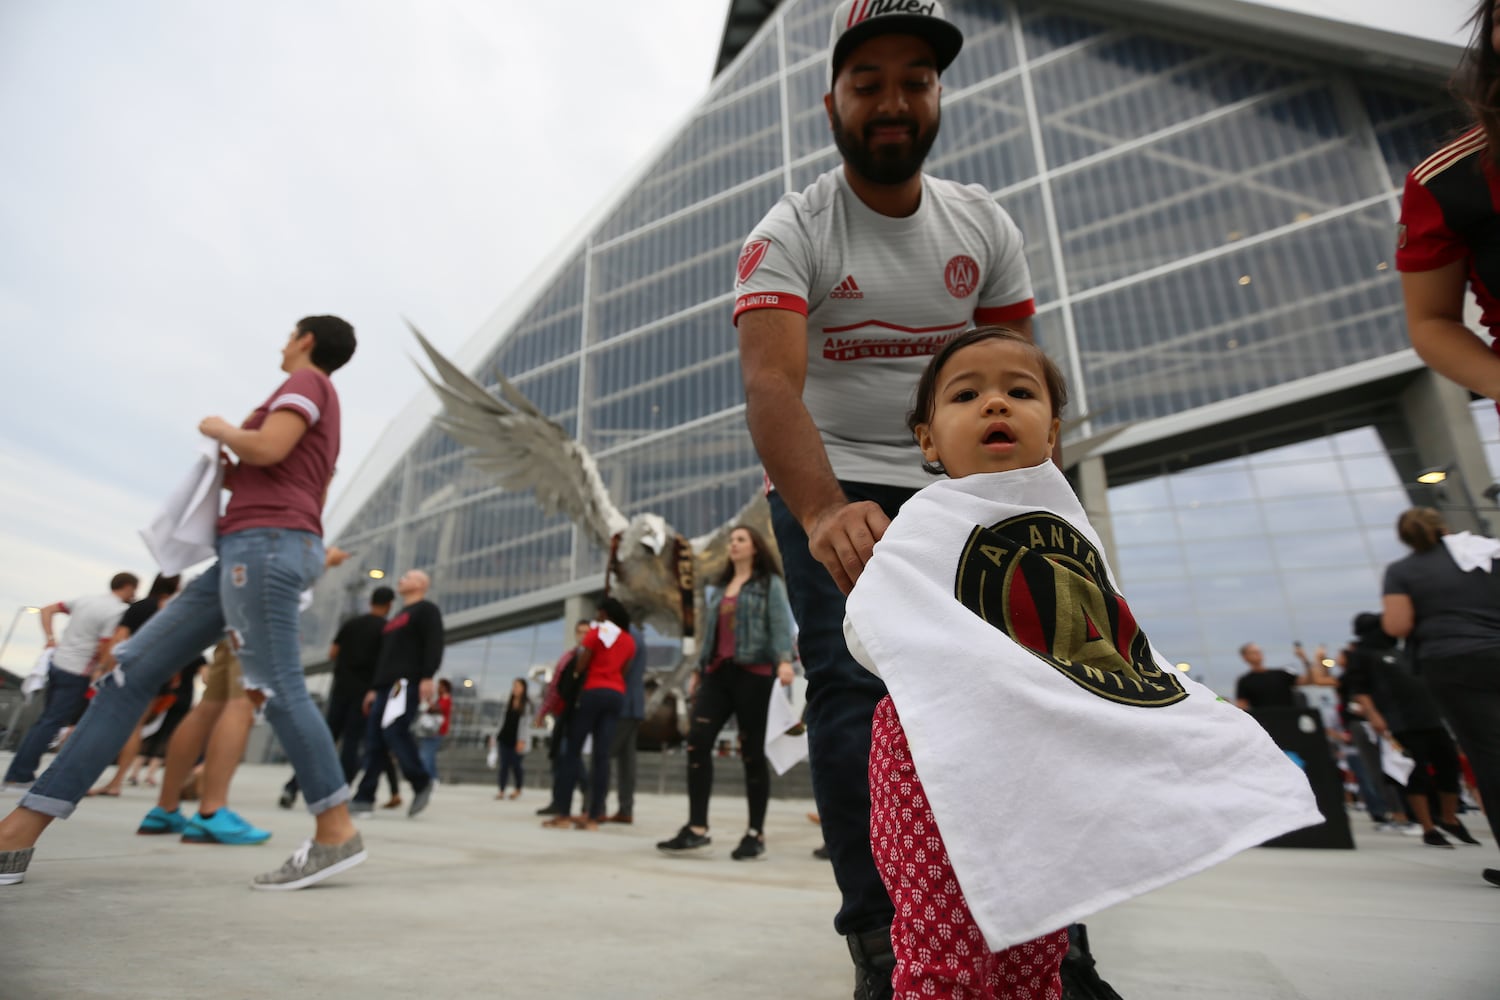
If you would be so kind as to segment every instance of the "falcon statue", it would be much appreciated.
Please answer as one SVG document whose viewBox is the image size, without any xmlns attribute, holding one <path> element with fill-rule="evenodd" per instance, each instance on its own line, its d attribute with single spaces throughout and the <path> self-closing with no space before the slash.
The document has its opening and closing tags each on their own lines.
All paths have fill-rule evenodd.
<svg viewBox="0 0 1500 1000">
<path fill-rule="evenodd" d="M 508 491 L 534 490 L 538 502 L 547 513 L 565 512 L 596 545 L 611 552 L 606 580 L 610 593 L 625 604 L 635 620 L 647 622 L 664 635 L 683 637 L 685 658 L 693 660 L 704 619 L 704 583 L 718 577 L 728 560 L 728 537 L 734 525 L 747 524 L 774 546 L 768 503 L 758 491 L 730 522 L 709 533 L 689 540 L 678 534 L 660 515 L 644 513 L 628 518 L 616 507 L 587 448 L 545 415 L 499 372 L 497 398 L 441 354 L 412 324 L 408 324 L 436 371 L 436 379 L 422 371 L 445 408 L 435 422 L 469 451 L 468 462 L 489 473 Z"/>
</svg>

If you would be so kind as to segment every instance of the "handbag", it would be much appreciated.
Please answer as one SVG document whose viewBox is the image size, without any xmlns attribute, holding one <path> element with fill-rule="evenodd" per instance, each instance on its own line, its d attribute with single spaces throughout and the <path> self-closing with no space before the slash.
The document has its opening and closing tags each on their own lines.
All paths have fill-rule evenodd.
<svg viewBox="0 0 1500 1000">
<path fill-rule="evenodd" d="M 411 733 L 415 738 L 424 739 L 439 736 L 441 731 L 444 719 L 442 714 L 423 711 L 416 716 L 411 725 Z"/>
</svg>

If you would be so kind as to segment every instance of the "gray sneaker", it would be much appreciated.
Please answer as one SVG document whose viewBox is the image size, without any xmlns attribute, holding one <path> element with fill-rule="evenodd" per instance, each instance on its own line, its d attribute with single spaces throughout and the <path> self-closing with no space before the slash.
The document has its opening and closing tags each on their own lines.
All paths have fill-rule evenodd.
<svg viewBox="0 0 1500 1000">
<path fill-rule="evenodd" d="M 351 839 L 339 845 L 322 845 L 308 839 L 278 870 L 257 876 L 252 880 L 251 888 L 261 890 L 295 890 L 309 886 L 354 867 L 368 858 L 360 836 L 357 832 Z"/>
<path fill-rule="evenodd" d="M 16 884 L 23 881 L 35 848 L 28 848 L 10 851 L 0 851 L 0 885 Z"/>
<path fill-rule="evenodd" d="M 427 807 L 432 795 L 436 781 L 431 781 L 421 791 L 416 793 L 409 808 L 408 817 L 415 817 Z"/>
</svg>

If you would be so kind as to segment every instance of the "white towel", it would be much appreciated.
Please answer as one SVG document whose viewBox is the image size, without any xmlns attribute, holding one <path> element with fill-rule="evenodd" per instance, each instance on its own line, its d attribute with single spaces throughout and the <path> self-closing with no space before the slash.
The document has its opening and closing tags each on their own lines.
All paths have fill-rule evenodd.
<svg viewBox="0 0 1500 1000">
<path fill-rule="evenodd" d="M 855 657 L 884 678 L 907 735 L 916 767 L 968 904 L 990 948 L 997 950 L 1041 936 L 1101 909 L 1198 871 L 1281 834 L 1323 822 L 1306 778 L 1251 717 L 1177 672 L 1153 650 L 1116 588 L 1100 542 L 1062 474 L 1050 462 L 1031 469 L 935 482 L 907 502 L 880 542 L 848 600 L 845 633 Z"/>
<path fill-rule="evenodd" d="M 773 683 L 768 706 L 764 750 L 768 760 L 778 775 L 785 775 L 794 765 L 808 757 L 808 738 L 805 729 L 795 734 L 787 732 L 801 723 L 806 701 L 806 681 L 796 677 L 791 685 Z"/>
<path fill-rule="evenodd" d="M 33 694 L 45 690 L 49 678 L 53 648 L 44 648 L 35 662 L 32 670 L 22 683 L 22 694 L 28 698 Z"/>
<path fill-rule="evenodd" d="M 382 729 L 388 728 L 396 722 L 407 711 L 410 686 L 406 679 L 398 679 L 391 688 L 388 699 L 383 711 L 380 725 Z"/>
<path fill-rule="evenodd" d="M 596 630 L 602 645 L 607 649 L 612 648 L 614 644 L 624 632 L 619 626 L 612 621 L 606 620 L 598 623 L 593 626 Z"/>
<path fill-rule="evenodd" d="M 200 452 L 190 472 L 175 488 L 149 526 L 140 532 L 143 541 L 165 575 L 176 575 L 196 564 L 214 556 L 216 552 L 217 528 L 223 473 L 219 460 L 219 443 L 205 438 L 200 447 Z"/>
<path fill-rule="evenodd" d="M 1442 536 L 1442 540 L 1450 555 L 1461 571 L 1466 572 L 1481 570 L 1487 573 L 1491 571 L 1494 559 L 1500 558 L 1500 541 L 1488 537 L 1475 535 L 1466 531 Z"/>
<path fill-rule="evenodd" d="M 1387 776 L 1403 787 L 1407 784 L 1415 767 L 1415 760 L 1396 748 L 1389 739 L 1383 739 L 1379 742 L 1381 771 Z"/>
</svg>

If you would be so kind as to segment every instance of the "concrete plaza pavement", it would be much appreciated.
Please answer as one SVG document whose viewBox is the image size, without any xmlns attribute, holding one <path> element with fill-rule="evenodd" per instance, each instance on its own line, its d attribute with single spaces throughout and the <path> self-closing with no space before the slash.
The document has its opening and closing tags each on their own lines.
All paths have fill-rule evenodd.
<svg viewBox="0 0 1500 1000">
<path fill-rule="evenodd" d="M 301 893 L 261 893 L 246 887 L 251 874 L 276 867 L 312 830 L 308 815 L 274 806 L 285 768 L 246 765 L 234 782 L 233 807 L 275 835 L 259 847 L 206 847 L 132 834 L 153 799 L 148 788 L 128 788 L 121 800 L 89 800 L 44 837 L 24 884 L 0 888 L 0 1000 L 311 998 L 522 997 L 598 1000 L 848 998 L 852 979 L 844 944 L 830 929 L 837 898 L 828 866 L 809 855 L 821 840 L 804 801 L 773 800 L 767 825 L 768 859 L 736 864 L 727 856 L 741 832 L 743 800 L 716 801 L 713 856 L 685 859 L 663 857 L 652 846 L 683 823 L 687 806 L 682 796 L 641 796 L 634 825 L 588 833 L 542 829 L 534 812 L 544 797 L 530 789 L 520 800 L 497 802 L 486 785 L 444 785 L 421 818 L 381 813 L 360 821 L 371 860 L 350 872 Z M 1500 864 L 1494 844 L 1441 852 L 1411 837 L 1375 833 L 1356 815 L 1358 851 L 1254 850 L 1193 878 L 1098 914 L 1088 921 L 1101 970 L 1126 1000 L 1497 1000 L 1500 996 L 1500 891 L 1481 882 L 1480 868 Z"/>
</svg>

